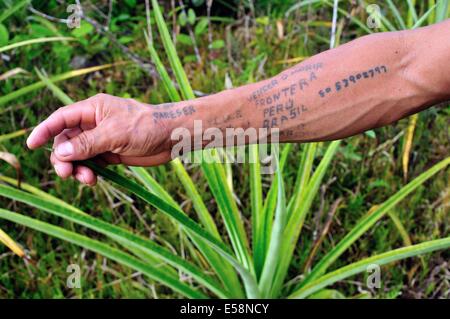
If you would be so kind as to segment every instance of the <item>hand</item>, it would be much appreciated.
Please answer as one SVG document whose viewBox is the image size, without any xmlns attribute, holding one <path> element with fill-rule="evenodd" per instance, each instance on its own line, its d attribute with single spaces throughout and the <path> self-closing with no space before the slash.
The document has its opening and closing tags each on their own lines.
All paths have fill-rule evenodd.
<svg viewBox="0 0 450 319">
<path fill-rule="evenodd" d="M 61 108 L 56 111 L 34 129 L 28 138 L 27 144 L 30 149 L 35 149 L 47 143 L 50 139 L 54 138 L 53 151 L 50 157 L 51 162 L 59 176 L 65 179 L 72 175 L 81 182 L 88 185 L 96 185 L 97 178 L 92 170 L 82 165 L 73 162 L 88 159 L 92 159 L 101 165 L 116 164 L 124 164 L 134 166 L 151 166 L 160 164 L 170 161 L 170 145 L 168 132 L 160 122 L 154 122 L 152 118 L 152 106 L 132 99 L 121 98 L 105 94 L 98 94 L 90 98 Z"/>
</svg>

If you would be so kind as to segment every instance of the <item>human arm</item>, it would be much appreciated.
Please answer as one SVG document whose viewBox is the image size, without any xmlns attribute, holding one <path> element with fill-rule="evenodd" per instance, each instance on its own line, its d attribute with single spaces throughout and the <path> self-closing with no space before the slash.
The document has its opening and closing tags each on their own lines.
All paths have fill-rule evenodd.
<svg viewBox="0 0 450 319">
<path fill-rule="evenodd" d="M 86 167 L 73 165 L 74 161 L 95 157 L 99 161 L 105 163 L 148 166 L 161 164 L 172 159 L 171 152 L 175 142 L 171 137 L 175 129 L 182 127 L 201 139 L 201 147 L 209 143 L 204 133 L 209 129 L 216 128 L 226 134 L 226 128 L 279 128 L 281 142 L 302 142 L 340 139 L 377 127 L 389 124 L 399 119 L 450 98 L 450 19 L 439 24 L 416 30 L 369 35 L 316 55 L 270 79 L 189 101 L 157 105 L 149 105 L 130 99 L 123 99 L 102 94 L 60 109 L 53 114 L 33 131 L 27 142 L 30 148 L 37 148 L 55 136 L 55 152 L 50 156 L 59 176 L 66 177 L 71 175 L 88 184 L 95 184 L 95 175 Z M 72 146 L 72 154 L 66 155 L 59 151 L 61 146 Z M 194 133 L 194 120 L 202 120 L 202 130 Z M 70 144 L 62 143 L 69 140 Z"/>
</svg>

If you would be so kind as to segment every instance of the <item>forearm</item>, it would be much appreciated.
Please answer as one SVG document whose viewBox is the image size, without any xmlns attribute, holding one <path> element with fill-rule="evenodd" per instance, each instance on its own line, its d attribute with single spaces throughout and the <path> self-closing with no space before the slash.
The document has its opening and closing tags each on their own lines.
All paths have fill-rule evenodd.
<svg viewBox="0 0 450 319">
<path fill-rule="evenodd" d="M 154 121 L 164 121 L 170 132 L 177 128 L 182 127 L 189 129 L 192 136 L 202 134 L 203 146 L 209 142 L 204 133 L 208 128 L 219 128 L 226 137 L 226 128 L 279 128 L 281 142 L 293 141 L 297 142 L 339 139 L 388 124 L 436 103 L 450 98 L 449 62 L 450 58 L 450 19 L 441 24 L 413 31 L 386 33 L 370 35 L 317 55 L 293 67 L 270 79 L 194 100 L 166 106 L 162 109 L 153 111 Z M 194 120 L 201 120 L 201 130 L 197 123 L 197 129 L 194 133 Z"/>
<path fill-rule="evenodd" d="M 94 158 L 104 164 L 119 164 L 149 166 L 165 163 L 184 152 L 207 146 L 234 146 L 246 143 L 279 141 L 275 137 L 275 132 L 281 142 L 297 142 L 339 139 L 373 128 L 388 124 L 431 105 L 450 99 L 450 19 L 441 24 L 413 31 L 371 35 L 319 54 L 296 66 L 270 79 L 194 100 L 160 105 L 148 105 L 135 100 L 100 94 L 57 110 L 35 128 L 28 138 L 27 145 L 32 149 L 45 145 L 49 140 L 54 139 L 54 151 L 51 155 L 51 160 L 59 176 L 63 178 L 73 175 L 80 181 L 93 186 L 96 181 L 95 173 L 87 167 L 79 165 L 79 161 Z M 186 137 L 190 143 L 185 145 Z"/>
</svg>

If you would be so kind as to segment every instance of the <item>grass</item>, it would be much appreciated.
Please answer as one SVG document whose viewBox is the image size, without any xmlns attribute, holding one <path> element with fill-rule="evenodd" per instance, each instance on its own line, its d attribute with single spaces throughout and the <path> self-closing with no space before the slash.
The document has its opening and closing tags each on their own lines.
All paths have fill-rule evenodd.
<svg viewBox="0 0 450 319">
<path fill-rule="evenodd" d="M 48 166 L 43 151 L 24 153 L 18 139 L 7 140 L 3 145 L 12 153 L 20 154 L 25 177 L 22 190 L 0 184 L 0 194 L 6 198 L 0 217 L 15 223 L 1 224 L 4 231 L 25 247 L 33 262 L 23 261 L 8 254 L 0 258 L 0 269 L 7 269 L 0 277 L 0 296 L 49 297 L 75 296 L 82 297 L 165 297 L 169 296 L 202 297 L 306 297 L 329 292 L 328 286 L 348 297 L 357 296 L 356 288 L 344 279 L 359 273 L 362 282 L 367 264 L 397 262 L 383 271 L 383 291 L 372 291 L 373 297 L 395 297 L 401 292 L 409 293 L 403 283 L 411 277 L 426 285 L 431 268 L 439 267 L 440 253 L 424 255 L 422 264 L 419 259 L 399 264 L 397 260 L 449 247 L 447 235 L 445 209 L 448 185 L 448 144 L 442 144 L 448 108 L 426 111 L 417 128 L 416 139 L 421 140 L 410 174 L 412 180 L 405 186 L 402 177 L 399 138 L 403 126 L 376 130 L 375 138 L 363 135 L 340 142 L 284 146 L 280 151 L 280 170 L 272 180 L 261 177 L 258 165 L 228 167 L 221 164 L 203 164 L 198 168 L 185 167 L 178 160 L 164 167 L 149 169 L 120 167 L 113 171 L 94 167 L 103 178 L 96 189 L 90 190 L 71 182 L 53 181 L 55 175 L 41 169 Z M 237 61 L 243 72 L 219 63 L 227 55 L 224 51 L 213 63 L 221 67 L 216 71 L 192 62 L 185 65 L 186 74 L 162 17 L 154 5 L 154 16 L 160 36 L 135 49 L 149 56 L 156 63 L 163 83 L 142 89 L 140 83 L 148 81 L 147 76 L 138 70 L 134 73 L 103 70 L 108 77 L 114 78 L 123 86 L 93 77 L 85 81 L 86 92 L 60 81 L 57 88 L 54 82 L 68 78 L 48 77 L 38 69 L 39 86 L 34 85 L 26 94 L 39 94 L 44 100 L 33 103 L 47 109 L 56 101 L 50 94 L 37 91 L 46 87 L 64 104 L 72 102 L 69 96 L 81 98 L 101 89 L 123 96 L 135 96 L 156 102 L 194 98 L 191 85 L 206 92 L 220 90 L 224 84 L 211 78 L 221 79 L 229 71 L 235 85 L 263 77 L 258 67 L 263 59 L 256 51 L 272 58 L 270 74 L 277 72 L 281 66 L 275 63 L 288 57 L 309 56 L 328 45 L 309 39 L 306 44 L 297 38 L 287 46 L 273 33 L 257 33 L 267 26 L 257 26 L 248 46 L 236 52 L 250 58 Z M 300 272 L 325 221 L 323 216 L 336 198 L 343 198 L 338 217 L 332 220 L 331 228 L 314 257 L 311 272 Z M 65 267 L 72 262 L 84 265 L 83 289 L 72 291 L 65 287 Z M 7 86 L 5 107 L 13 101 L 29 101 L 28 97 Z M 29 108 L 13 107 L 10 112 L 21 114 L 31 126 L 37 122 Z M 338 43 L 362 29 L 354 28 L 349 18 L 349 29 L 338 37 Z M 383 217 L 393 211 L 393 207 L 405 230 L 398 231 L 398 221 Z M 410 236 L 413 246 L 391 250 L 403 245 L 404 231 Z M 432 288 L 419 286 L 421 296 L 433 296 Z M 19 231 L 18 223 L 40 232 Z M 50 241 L 39 231 L 65 241 Z M 48 69 L 49 73 L 66 74 L 68 70 Z M 4 182 L 14 185 L 14 180 L 1 175 Z M 329 27 L 317 28 L 327 37 Z M 2 174 L 13 176 L 9 168 L 2 169 Z M 112 56 L 122 60 L 121 53 L 112 51 Z M 170 65 L 174 73 L 165 72 L 164 65 Z M 7 133 L 19 129 L 9 124 Z M 203 68 L 206 73 L 197 77 L 197 70 Z M 190 49 L 178 44 L 178 52 Z M 141 36 L 145 23 L 135 33 Z M 216 152 L 206 152 L 206 156 L 216 157 Z M 161 39 L 165 51 L 157 46 Z M 257 147 L 251 147 L 248 152 L 257 152 Z M 35 214 L 28 218 L 31 206 Z M 6 116 L 0 120 L 11 122 Z"/>
</svg>

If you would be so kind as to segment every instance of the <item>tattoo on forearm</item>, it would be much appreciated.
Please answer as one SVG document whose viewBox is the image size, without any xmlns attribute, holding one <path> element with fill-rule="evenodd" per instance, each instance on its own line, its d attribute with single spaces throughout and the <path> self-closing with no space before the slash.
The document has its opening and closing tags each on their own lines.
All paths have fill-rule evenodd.
<svg viewBox="0 0 450 319">
<path fill-rule="evenodd" d="M 372 78 L 380 74 L 389 72 L 386 66 L 382 65 L 383 66 L 377 66 L 366 71 L 360 72 L 349 76 L 339 81 L 337 81 L 332 85 L 326 87 L 322 89 L 318 92 L 319 96 L 323 98 L 330 94 L 334 92 L 339 92 L 357 83 L 362 80 Z"/>
<path fill-rule="evenodd" d="M 251 98 L 254 102 L 256 107 L 269 106 L 274 103 L 278 103 L 282 100 L 295 95 L 300 91 L 304 91 L 313 81 L 317 80 L 317 75 L 313 72 L 309 72 L 311 73 L 307 77 L 296 80 L 296 82 L 290 85 L 288 85 L 271 94 L 267 96 L 263 96 L 255 97 L 252 94 Z M 274 88 L 273 86 L 270 88 Z"/>
<path fill-rule="evenodd" d="M 293 99 L 289 98 L 287 102 L 269 106 L 270 107 L 265 108 L 263 112 L 264 116 L 263 127 L 267 128 L 280 127 L 285 124 L 291 120 L 297 119 L 303 113 L 309 111 L 304 104 L 296 105 Z"/>
<path fill-rule="evenodd" d="M 271 80 L 267 82 L 251 93 L 248 99 L 251 102 L 258 108 L 262 110 L 263 120 L 261 126 L 265 128 L 281 128 L 281 137 L 288 138 L 301 134 L 305 126 L 303 123 L 298 123 L 299 119 L 303 117 L 302 114 L 309 110 L 304 104 L 299 102 L 302 93 L 312 85 L 310 84 L 318 79 L 316 72 L 324 67 L 322 62 L 311 64 L 304 64 L 287 70 Z M 283 82 L 289 79 L 289 81 Z"/>
<path fill-rule="evenodd" d="M 307 64 L 303 64 L 296 66 L 281 73 L 280 76 L 281 80 L 285 80 L 289 78 L 290 76 L 295 75 L 302 72 L 317 71 L 323 68 L 323 66 L 324 66 L 322 62 L 318 62 L 318 63 Z"/>
<path fill-rule="evenodd" d="M 312 81 L 318 78 L 317 77 L 315 72 L 323 68 L 323 63 L 319 62 L 319 63 L 300 65 L 293 68 L 287 70 L 283 72 L 279 75 L 263 85 L 251 93 L 248 99 L 250 103 L 251 102 L 256 101 L 262 96 L 269 91 L 275 88 L 281 84 L 290 77 L 298 74 L 304 72 L 309 72 L 308 76 L 302 78 L 297 80 L 300 90 L 302 90 Z"/>
<path fill-rule="evenodd" d="M 243 117 L 242 111 L 239 109 L 229 114 L 223 115 L 225 116 L 220 116 L 208 121 L 208 124 L 213 126 L 217 127 L 221 126 L 226 125 L 235 120 L 242 119 Z"/>
<path fill-rule="evenodd" d="M 172 119 L 178 118 L 181 117 L 189 116 L 195 113 L 196 112 L 196 108 L 192 105 L 182 106 L 176 109 L 169 109 L 174 105 L 169 105 L 168 103 L 165 107 L 163 104 L 163 110 L 164 108 L 168 109 L 164 111 L 159 111 L 153 112 L 153 119 L 155 122 L 159 120 Z"/>
<path fill-rule="evenodd" d="M 270 81 L 271 82 L 266 83 L 259 88 L 253 92 L 251 94 L 249 98 L 248 97 L 249 102 L 256 100 L 265 93 L 270 90 L 277 86 L 278 86 L 279 83 L 277 79 L 275 78 Z"/>
</svg>

